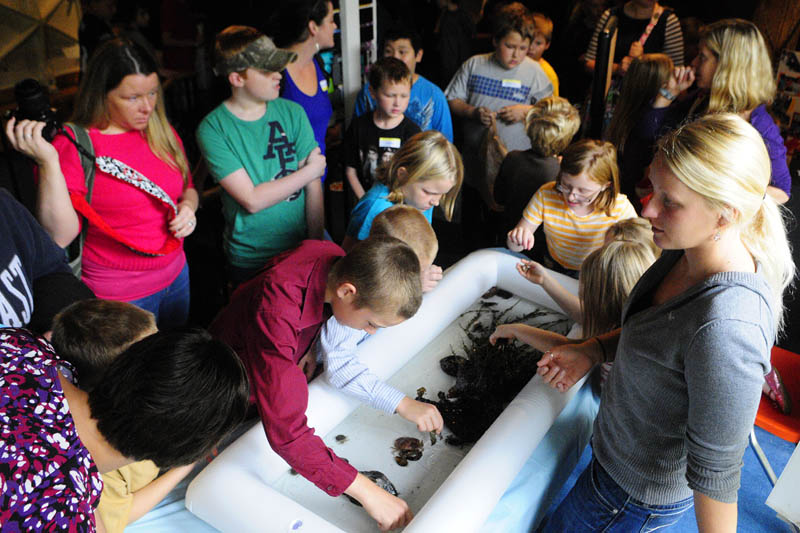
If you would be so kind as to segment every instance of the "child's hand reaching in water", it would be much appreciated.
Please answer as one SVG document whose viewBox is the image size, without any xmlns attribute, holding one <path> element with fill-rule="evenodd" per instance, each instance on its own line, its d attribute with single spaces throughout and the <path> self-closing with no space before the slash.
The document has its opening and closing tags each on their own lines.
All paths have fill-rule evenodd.
<svg viewBox="0 0 800 533">
<path fill-rule="evenodd" d="M 433 431 L 440 433 L 443 427 L 443 419 L 437 408 L 431 404 L 417 401 L 405 396 L 398 406 L 396 412 L 403 418 L 416 424 L 419 431 L 426 433 Z"/>
</svg>

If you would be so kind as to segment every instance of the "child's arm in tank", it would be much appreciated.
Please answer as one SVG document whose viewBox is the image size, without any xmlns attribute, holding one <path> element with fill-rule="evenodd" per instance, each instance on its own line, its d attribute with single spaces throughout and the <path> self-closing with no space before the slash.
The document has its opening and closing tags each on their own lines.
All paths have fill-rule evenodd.
<svg viewBox="0 0 800 533">
<path fill-rule="evenodd" d="M 356 355 L 357 346 L 369 336 L 366 332 L 345 326 L 340 323 L 332 316 L 323 326 L 315 349 L 318 353 L 317 359 L 323 361 L 325 369 L 325 378 L 330 384 L 376 409 L 392 414 L 396 413 L 405 419 L 415 423 L 419 430 L 425 432 L 434 431 L 441 432 L 443 420 L 436 406 L 413 400 L 400 391 L 380 380 Z"/>
<path fill-rule="evenodd" d="M 583 317 L 580 302 L 578 296 L 570 292 L 554 278 L 550 275 L 548 270 L 539 263 L 534 261 L 523 260 L 516 265 L 517 271 L 524 277 L 533 283 L 540 285 L 545 291 L 573 321 L 583 324 Z"/>
<path fill-rule="evenodd" d="M 359 201 L 364 195 L 365 191 L 363 187 L 358 178 L 357 172 L 355 168 L 347 166 L 345 170 L 345 175 L 348 183 Z"/>
<path fill-rule="evenodd" d="M 396 409 L 397 414 L 403 418 L 411 422 L 416 424 L 419 431 L 425 433 L 433 431 L 440 435 L 443 427 L 443 420 L 442 416 L 436 407 L 431 404 L 414 400 L 407 396 L 405 396 Z"/>
<path fill-rule="evenodd" d="M 530 250 L 534 244 L 534 233 L 539 225 L 535 225 L 524 218 L 522 218 L 514 228 L 508 232 L 507 239 L 507 245 L 508 249 L 515 252 L 519 252 L 523 250 Z"/>
<path fill-rule="evenodd" d="M 232 172 L 220 180 L 220 186 L 246 210 L 250 213 L 254 213 L 278 204 L 309 183 L 321 177 L 326 167 L 326 160 L 318 147 L 312 150 L 300 169 L 280 179 L 275 179 L 255 185 L 245 169 L 241 168 Z"/>
<path fill-rule="evenodd" d="M 321 240 L 324 238 L 324 202 L 322 184 L 319 179 L 315 179 L 305 185 L 305 210 L 307 230 L 307 238 Z"/>
<path fill-rule="evenodd" d="M 390 494 L 359 472 L 354 480 L 344 493 L 359 501 L 370 516 L 376 520 L 381 531 L 404 527 L 413 519 L 413 514 L 405 501 Z"/>
<path fill-rule="evenodd" d="M 538 350 L 544 352 L 550 350 L 556 346 L 573 343 L 582 342 L 579 340 L 573 340 L 556 333 L 524 324 L 505 324 L 497 327 L 488 340 L 494 346 L 499 339 L 518 340 L 529 345 Z"/>
</svg>

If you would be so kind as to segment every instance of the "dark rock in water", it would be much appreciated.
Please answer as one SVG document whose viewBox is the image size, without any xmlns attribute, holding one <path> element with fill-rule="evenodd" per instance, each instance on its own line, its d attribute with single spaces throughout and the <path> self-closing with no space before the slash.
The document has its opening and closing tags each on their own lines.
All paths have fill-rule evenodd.
<svg viewBox="0 0 800 533">
<path fill-rule="evenodd" d="M 398 492 L 392 482 L 380 471 L 363 471 L 359 472 L 374 482 L 381 488 L 385 490 L 393 496 L 397 496 Z M 352 503 L 361 507 L 361 504 L 355 499 L 346 494 L 344 494 L 350 501 Z"/>
<path fill-rule="evenodd" d="M 345 435 L 341 434 L 340 434 L 335 437 L 336 442 L 341 443 L 347 442 L 348 439 Z"/>
<path fill-rule="evenodd" d="M 514 295 L 509 291 L 497 288 L 497 296 L 503 299 L 508 299 L 512 297 Z"/>
<path fill-rule="evenodd" d="M 444 357 L 440 361 L 440 366 L 443 372 L 448 375 L 453 377 L 457 377 L 459 370 L 463 365 L 469 361 L 464 357 L 456 355 L 452 355 Z"/>
<path fill-rule="evenodd" d="M 462 446 L 466 443 L 454 435 L 449 435 L 445 440 L 446 444 L 453 446 L 456 446 L 460 447 Z"/>
<path fill-rule="evenodd" d="M 503 299 L 507 299 L 512 298 L 513 294 L 507 290 L 501 289 L 495 286 L 491 288 L 480 297 L 483 299 L 493 298 L 491 297 L 497 296 Z"/>
</svg>

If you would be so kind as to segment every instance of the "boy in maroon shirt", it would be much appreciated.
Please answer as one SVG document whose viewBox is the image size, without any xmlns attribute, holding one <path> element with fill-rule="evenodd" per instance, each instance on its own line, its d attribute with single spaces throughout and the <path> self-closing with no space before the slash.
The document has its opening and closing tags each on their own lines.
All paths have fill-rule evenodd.
<svg viewBox="0 0 800 533">
<path fill-rule="evenodd" d="M 373 333 L 379 328 L 395 325 L 413 316 L 421 304 L 420 266 L 417 256 L 408 245 L 393 237 L 372 237 L 359 243 L 347 254 L 333 242 L 306 240 L 298 247 L 273 257 L 256 277 L 240 286 L 209 328 L 216 337 L 228 343 L 239 355 L 247 368 L 251 383 L 251 400 L 256 403 L 270 446 L 297 471 L 331 496 L 345 493 L 359 501 L 383 530 L 404 526 L 413 518 L 406 502 L 386 492 L 332 452 L 307 424 L 305 413 L 308 402 L 307 378 L 303 370 L 311 347 L 323 323 L 333 314 L 339 322 L 349 327 Z"/>
</svg>

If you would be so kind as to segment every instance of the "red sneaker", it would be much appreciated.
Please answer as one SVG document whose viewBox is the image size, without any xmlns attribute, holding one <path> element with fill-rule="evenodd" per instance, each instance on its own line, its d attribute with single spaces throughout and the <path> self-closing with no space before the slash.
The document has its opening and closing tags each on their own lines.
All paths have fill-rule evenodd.
<svg viewBox="0 0 800 533">
<path fill-rule="evenodd" d="M 780 374 L 774 366 L 771 371 L 765 375 L 765 381 L 770 390 L 768 396 L 775 406 L 779 410 L 785 415 L 789 415 L 791 413 L 792 407 L 791 399 L 784 385 Z"/>
</svg>

